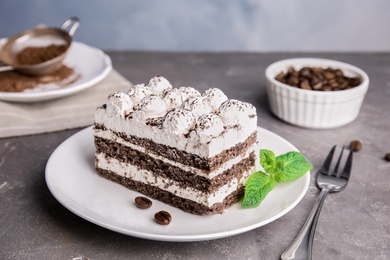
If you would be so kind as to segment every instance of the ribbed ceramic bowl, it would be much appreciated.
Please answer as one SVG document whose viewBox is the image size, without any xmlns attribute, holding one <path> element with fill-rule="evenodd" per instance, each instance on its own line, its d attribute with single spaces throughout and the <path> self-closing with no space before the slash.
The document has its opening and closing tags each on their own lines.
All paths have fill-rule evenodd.
<svg viewBox="0 0 390 260">
<path fill-rule="evenodd" d="M 332 60 L 313 58 L 296 58 L 278 61 L 268 66 L 265 73 L 267 80 L 267 92 L 272 113 L 281 119 L 287 122 L 301 127 L 319 129 L 324 128 L 333 128 L 345 125 L 356 119 L 358 115 L 365 95 L 369 85 L 369 79 L 366 73 L 360 69 L 350 64 Z M 303 67 L 321 67 L 326 68 L 341 69 L 346 77 L 360 77 L 362 82 L 359 86 L 345 90 L 331 91 L 321 91 L 307 90 L 289 86 L 278 81 L 274 78 L 282 71 L 286 72 L 291 66 L 298 70 Z"/>
</svg>

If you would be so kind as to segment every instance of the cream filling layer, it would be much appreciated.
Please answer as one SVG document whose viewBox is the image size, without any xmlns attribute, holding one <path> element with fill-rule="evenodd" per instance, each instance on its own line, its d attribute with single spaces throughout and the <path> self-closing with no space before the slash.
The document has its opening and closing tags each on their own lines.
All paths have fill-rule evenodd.
<svg viewBox="0 0 390 260">
<path fill-rule="evenodd" d="M 197 203 L 210 207 L 217 203 L 221 203 L 229 195 L 237 189 L 250 174 L 254 171 L 254 167 L 244 173 L 242 179 L 234 179 L 220 188 L 215 192 L 211 194 L 205 193 L 190 187 L 182 188 L 178 182 L 166 179 L 155 175 L 150 171 L 139 169 L 132 164 L 121 162 L 113 158 L 107 158 L 104 154 L 100 153 L 96 154 L 97 162 L 96 167 L 114 172 L 119 175 L 144 184 L 153 186 L 169 192 L 179 197 L 191 200 Z"/>
<path fill-rule="evenodd" d="M 238 156 L 226 162 L 217 169 L 206 174 L 202 170 L 177 162 L 170 160 L 166 158 L 149 152 L 144 148 L 140 146 L 131 143 L 127 141 L 120 137 L 110 130 L 95 129 L 95 136 L 105 139 L 114 141 L 123 145 L 130 147 L 130 148 L 147 154 L 154 159 L 160 160 L 166 163 L 170 164 L 174 166 L 182 169 L 185 171 L 194 173 L 196 175 L 211 179 L 229 169 L 234 165 L 238 163 L 243 159 L 248 158 L 251 152 L 256 151 L 257 147 L 257 143 L 254 143 L 246 152 L 243 156 Z"/>
</svg>

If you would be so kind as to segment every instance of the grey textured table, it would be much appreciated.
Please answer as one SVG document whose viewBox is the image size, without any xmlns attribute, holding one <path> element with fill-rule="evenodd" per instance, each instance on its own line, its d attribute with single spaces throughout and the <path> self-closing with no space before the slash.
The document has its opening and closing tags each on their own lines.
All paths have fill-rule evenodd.
<svg viewBox="0 0 390 260">
<path fill-rule="evenodd" d="M 390 259 L 390 163 L 383 159 L 384 154 L 390 151 L 390 116 L 390 53 L 369 54 L 317 53 L 308 54 L 294 53 L 265 54 L 259 53 L 154 53 L 132 52 L 107 52 L 112 58 L 115 69 L 133 83 L 141 83 L 156 75 L 163 75 L 175 85 L 190 85 L 202 90 L 212 86 L 220 87 L 229 97 L 253 103 L 258 108 L 258 125 L 284 137 L 304 153 L 318 170 L 327 152 L 333 144 L 348 144 L 353 139 L 360 139 L 364 148 L 355 155 L 351 182 L 344 192 L 328 196 L 318 223 L 313 252 L 314 259 Z M 301 202 L 291 211 L 279 219 L 255 230 L 231 237 L 210 241 L 179 243 L 150 241 L 119 234 L 86 221 L 67 210 L 49 192 L 44 179 L 46 162 L 53 151 L 60 143 L 81 129 L 74 129 L 54 133 L 31 136 L 0 139 L 0 259 L 82 259 L 86 257 L 93 259 L 279 259 L 282 252 L 298 233 L 314 203 L 318 193 L 312 179 L 309 189 Z M 355 64 L 367 72 L 370 78 L 370 86 L 358 118 L 351 124 L 333 130 L 316 130 L 304 129 L 284 123 L 271 115 L 266 97 L 264 72 L 267 65 L 281 59 L 306 56 L 328 58 Z"/>
</svg>

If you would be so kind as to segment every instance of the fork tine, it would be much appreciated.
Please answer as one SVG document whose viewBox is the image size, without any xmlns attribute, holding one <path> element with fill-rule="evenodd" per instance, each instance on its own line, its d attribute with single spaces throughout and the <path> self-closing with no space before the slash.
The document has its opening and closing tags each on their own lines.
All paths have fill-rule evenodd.
<svg viewBox="0 0 390 260">
<path fill-rule="evenodd" d="M 330 151 L 326 159 L 325 160 L 323 165 L 320 171 L 320 173 L 324 175 L 328 175 L 331 164 L 336 147 L 336 145 L 334 145 Z"/>
<path fill-rule="evenodd" d="M 340 177 L 348 180 L 352 169 L 353 154 L 353 150 L 351 149 L 348 156 L 347 160 L 342 173 Z"/>
<path fill-rule="evenodd" d="M 339 156 L 333 172 L 332 175 L 333 176 L 338 177 L 341 175 L 338 175 L 338 170 L 341 160 L 342 159 L 345 147 L 346 146 L 343 146 Z"/>
</svg>

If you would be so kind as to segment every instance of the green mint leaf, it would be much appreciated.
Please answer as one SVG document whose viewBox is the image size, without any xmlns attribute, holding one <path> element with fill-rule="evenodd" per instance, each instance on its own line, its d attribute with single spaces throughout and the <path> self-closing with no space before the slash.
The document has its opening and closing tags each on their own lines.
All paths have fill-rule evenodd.
<svg viewBox="0 0 390 260">
<path fill-rule="evenodd" d="M 245 191 L 243 200 L 241 204 L 242 208 L 254 208 L 260 205 L 261 202 L 274 187 L 276 183 L 270 176 L 265 173 L 258 171 L 251 175 L 248 179 L 245 186 Z"/>
<path fill-rule="evenodd" d="M 276 157 L 276 163 L 274 177 L 275 181 L 280 182 L 285 182 L 293 180 L 298 178 L 303 175 L 313 167 L 305 158 L 301 153 L 295 151 L 289 152 L 285 154 L 280 155 Z"/>
<path fill-rule="evenodd" d="M 260 152 L 260 164 L 266 172 L 272 175 L 274 174 L 275 165 L 276 163 L 276 158 L 274 152 L 270 150 L 265 149 L 261 149 Z"/>
</svg>

